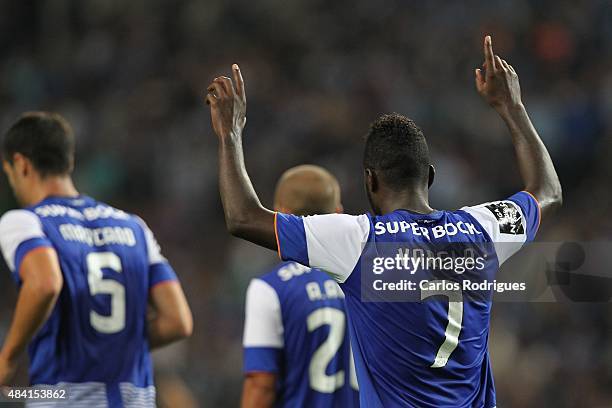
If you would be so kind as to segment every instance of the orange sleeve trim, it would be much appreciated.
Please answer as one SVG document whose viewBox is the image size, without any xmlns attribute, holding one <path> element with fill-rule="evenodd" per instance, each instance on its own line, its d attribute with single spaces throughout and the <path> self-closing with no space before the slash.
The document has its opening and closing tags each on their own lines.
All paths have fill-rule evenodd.
<svg viewBox="0 0 612 408">
<path fill-rule="evenodd" d="M 541 209 L 540 204 L 536 197 L 530 192 L 526 190 L 523 190 L 523 193 L 524 192 L 531 196 L 536 203 L 537 204 L 538 212 L 538 225 L 536 231 L 540 229 L 539 228 L 541 221 Z"/>
<path fill-rule="evenodd" d="M 281 247 L 280 245 L 278 232 L 277 221 L 278 212 L 275 212 L 274 217 L 274 229 L 277 247 L 277 252 L 280 259 L 282 260 Z"/>
</svg>

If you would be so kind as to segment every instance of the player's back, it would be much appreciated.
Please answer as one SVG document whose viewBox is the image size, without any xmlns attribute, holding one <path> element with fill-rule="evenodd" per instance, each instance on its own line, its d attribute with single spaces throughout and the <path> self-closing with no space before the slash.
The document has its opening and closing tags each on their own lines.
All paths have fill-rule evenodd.
<svg viewBox="0 0 612 408">
<path fill-rule="evenodd" d="M 245 328 L 245 372 L 271 372 L 276 374 L 278 379 L 276 407 L 343 407 L 358 406 L 357 384 L 352 361 L 344 302 L 344 295 L 337 284 L 322 271 L 308 268 L 293 262 L 285 262 L 260 278 L 252 281 L 247 294 L 247 314 Z"/>
<path fill-rule="evenodd" d="M 506 200 L 453 211 L 436 211 L 430 214 L 422 214 L 401 210 L 378 216 L 325 215 L 301 218 L 277 213 L 277 236 L 282 257 L 330 271 L 345 293 L 351 340 L 359 382 L 361 405 L 367 407 L 461 407 L 494 408 L 495 392 L 487 348 L 492 289 L 488 284 L 483 290 L 473 284 L 492 283 L 500 264 L 534 237 L 539 221 L 538 203 L 527 193 L 521 192 Z M 414 264 L 417 259 L 433 260 L 427 264 Z M 464 261 L 471 257 L 470 268 Z"/>
<path fill-rule="evenodd" d="M 498 265 L 496 257 L 487 252 L 487 236 L 478 223 L 465 213 L 441 211 L 425 216 L 401 210 L 382 216 L 372 217 L 373 232 L 361 258 L 361 267 L 367 269 L 354 272 L 341 287 L 352 295 L 347 297 L 347 308 L 352 315 L 351 332 L 355 339 L 354 346 L 361 377 L 368 377 L 370 381 L 361 381 L 366 406 L 463 407 L 494 407 L 494 389 L 487 345 L 491 304 L 489 294 L 471 297 L 461 289 L 461 281 L 493 281 Z M 456 256 L 467 248 L 476 248 L 472 255 L 483 259 L 482 269 L 474 270 L 480 276 L 470 276 L 470 271 L 459 274 L 428 270 L 398 270 L 396 263 L 391 269 L 374 275 L 369 268 L 374 258 L 394 260 L 398 250 L 405 251 L 409 258 L 421 256 L 409 252 L 414 249 L 427 251 L 423 259 L 446 259 L 447 254 Z M 448 235 L 445 226 L 453 231 L 464 230 L 465 234 Z M 399 284 L 409 285 L 412 281 L 411 288 L 396 289 Z M 386 283 L 395 283 L 393 290 L 382 285 Z M 431 234 L 428 240 L 419 234 Z M 435 231 L 441 232 L 439 238 L 434 237 Z"/>
<path fill-rule="evenodd" d="M 57 252 L 63 276 L 63 288 L 52 314 L 30 344 L 30 383 L 35 384 L 58 384 L 68 386 L 72 406 L 129 406 L 135 404 L 154 405 L 155 395 L 146 331 L 146 318 L 149 290 L 152 285 L 165 279 L 155 269 L 155 264 L 164 261 L 152 234 L 141 219 L 85 196 L 74 198 L 50 197 L 31 207 L 7 213 L 4 218 L 4 230 L 11 230 L 11 223 L 22 223 L 25 227 L 15 226 L 16 241 L 5 246 L 9 248 L 5 253 L 15 279 L 19 282 L 18 272 L 20 259 L 30 248 L 38 246 L 52 246 Z"/>
</svg>

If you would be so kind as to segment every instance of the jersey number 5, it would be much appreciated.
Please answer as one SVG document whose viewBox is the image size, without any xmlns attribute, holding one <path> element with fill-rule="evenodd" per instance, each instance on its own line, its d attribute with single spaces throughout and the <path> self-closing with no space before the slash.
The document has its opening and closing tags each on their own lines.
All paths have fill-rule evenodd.
<svg viewBox="0 0 612 408">
<path fill-rule="evenodd" d="M 102 270 L 105 268 L 121 273 L 122 267 L 120 258 L 115 254 L 111 252 L 94 253 L 87 254 L 86 260 L 88 272 L 88 283 L 90 294 L 93 296 L 102 294 L 111 296 L 111 312 L 108 316 L 99 314 L 95 311 L 90 311 L 90 322 L 93 328 L 102 333 L 109 334 L 116 333 L 124 329 L 126 309 L 125 302 L 125 289 L 123 285 L 116 280 L 108 279 L 104 279 Z"/>
</svg>

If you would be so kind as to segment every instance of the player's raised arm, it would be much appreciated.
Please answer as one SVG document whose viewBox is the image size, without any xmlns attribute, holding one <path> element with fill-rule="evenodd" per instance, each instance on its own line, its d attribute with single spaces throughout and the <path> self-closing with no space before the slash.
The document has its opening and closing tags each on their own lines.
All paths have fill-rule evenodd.
<svg viewBox="0 0 612 408">
<path fill-rule="evenodd" d="M 205 102 L 210 105 L 213 128 L 219 139 L 219 177 L 220 191 L 227 228 L 234 235 L 271 249 L 276 250 L 277 246 L 274 228 L 274 213 L 262 206 L 252 185 L 245 167 L 242 146 L 242 132 L 246 122 L 246 98 L 243 78 L 238 65 L 234 64 L 232 68 L 234 83 L 227 77 L 216 77 L 209 87 Z"/>
<path fill-rule="evenodd" d="M 560 183 L 551 158 L 545 146 L 531 122 L 522 101 L 518 76 L 513 67 L 494 53 L 492 47 L 492 41 L 490 36 L 486 36 L 484 40 L 484 73 L 478 68 L 475 73 L 476 88 L 485 101 L 497 111 L 508 127 L 511 133 L 519 168 L 524 184 L 524 189 L 533 195 L 538 200 L 542 215 L 552 209 L 561 205 L 562 199 L 562 192 Z"/>
</svg>

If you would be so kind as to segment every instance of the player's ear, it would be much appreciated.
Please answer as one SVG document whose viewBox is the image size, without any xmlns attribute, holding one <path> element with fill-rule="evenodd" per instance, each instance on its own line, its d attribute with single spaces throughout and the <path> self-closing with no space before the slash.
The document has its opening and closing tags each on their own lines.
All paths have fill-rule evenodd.
<svg viewBox="0 0 612 408">
<path fill-rule="evenodd" d="M 429 166 L 428 185 L 429 189 L 431 187 L 434 181 L 435 175 L 435 168 L 434 166 L 430 164 Z"/>
<path fill-rule="evenodd" d="M 374 170 L 373 170 L 369 168 L 365 168 L 365 178 L 366 188 L 368 191 L 373 193 L 377 191 L 379 186 L 379 182 L 377 178 L 377 175 Z"/>
<path fill-rule="evenodd" d="M 20 153 L 15 153 L 13 156 L 13 165 L 12 167 L 15 173 L 25 177 L 31 172 L 31 164 L 29 160 L 24 156 Z"/>
<path fill-rule="evenodd" d="M 339 203 L 336 208 L 335 212 L 338 214 L 342 214 L 344 211 L 343 205 L 340 203 Z"/>
</svg>

